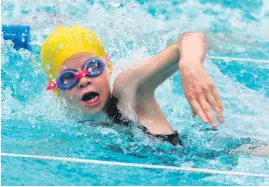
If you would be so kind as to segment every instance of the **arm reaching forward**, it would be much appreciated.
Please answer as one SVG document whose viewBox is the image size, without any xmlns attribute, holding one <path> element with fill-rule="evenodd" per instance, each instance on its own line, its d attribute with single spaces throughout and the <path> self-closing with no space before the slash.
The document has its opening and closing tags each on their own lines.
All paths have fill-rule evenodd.
<svg viewBox="0 0 269 187">
<path fill-rule="evenodd" d="M 157 55 L 147 60 L 143 63 L 141 63 L 132 70 L 137 82 L 140 98 L 141 101 L 145 101 L 149 95 L 150 98 L 154 93 L 155 89 L 166 80 L 180 70 L 181 74 L 181 80 L 183 87 L 184 93 L 193 111 L 193 116 L 198 115 L 204 123 L 210 123 L 215 128 L 217 127 L 217 123 L 213 116 L 212 110 L 215 111 L 219 121 L 223 124 L 224 120 L 222 115 L 223 111 L 223 106 L 215 86 L 209 75 L 205 70 L 203 66 L 206 50 L 206 43 L 205 36 L 200 33 L 184 33 L 180 40 L 173 44 Z"/>
</svg>

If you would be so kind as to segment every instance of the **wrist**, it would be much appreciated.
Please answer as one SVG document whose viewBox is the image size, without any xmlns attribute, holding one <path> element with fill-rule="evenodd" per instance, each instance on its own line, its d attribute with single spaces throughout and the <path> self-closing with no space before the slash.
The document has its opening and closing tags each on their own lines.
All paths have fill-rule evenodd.
<svg viewBox="0 0 269 187">
<path fill-rule="evenodd" d="M 186 68 L 190 69 L 189 68 L 197 67 L 201 66 L 199 67 L 203 67 L 203 61 L 200 60 L 202 59 L 195 57 L 191 57 L 189 58 L 184 58 L 180 59 L 178 66 L 179 66 L 179 70 L 181 71 L 186 69 Z"/>
<path fill-rule="evenodd" d="M 180 52 L 180 59 L 185 59 L 194 60 L 198 59 L 202 62 L 203 62 L 206 54 L 206 49 L 205 45 L 206 45 L 205 41 L 205 37 L 203 34 L 199 33 L 185 33 L 181 39 L 177 41 L 178 49 Z"/>
</svg>

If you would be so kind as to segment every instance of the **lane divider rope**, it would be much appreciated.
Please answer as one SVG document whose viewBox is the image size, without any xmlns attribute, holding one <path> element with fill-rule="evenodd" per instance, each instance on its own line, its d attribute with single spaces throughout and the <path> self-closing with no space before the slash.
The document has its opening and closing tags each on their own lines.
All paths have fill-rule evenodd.
<svg viewBox="0 0 269 187">
<path fill-rule="evenodd" d="M 246 62 L 250 62 L 265 63 L 269 63 L 269 60 L 255 59 L 238 58 L 228 57 L 212 56 L 207 56 L 208 58 L 216 60 L 232 61 L 237 61 Z"/>
<path fill-rule="evenodd" d="M 226 175 L 237 176 L 254 177 L 269 178 L 269 174 L 245 173 L 247 172 L 226 171 L 211 169 L 191 168 L 180 167 L 172 166 L 155 165 L 141 164 L 134 163 L 116 162 L 109 161 L 91 160 L 87 159 L 71 158 L 59 157 L 45 156 L 31 155 L 21 154 L 1 153 L 2 158 L 3 157 L 11 157 L 26 158 L 35 159 L 48 160 L 65 162 L 80 163 L 91 164 L 95 164 L 111 166 L 132 167 L 140 168 L 155 169 L 159 169 L 175 171 L 187 172 L 202 173 L 207 174 Z"/>
</svg>

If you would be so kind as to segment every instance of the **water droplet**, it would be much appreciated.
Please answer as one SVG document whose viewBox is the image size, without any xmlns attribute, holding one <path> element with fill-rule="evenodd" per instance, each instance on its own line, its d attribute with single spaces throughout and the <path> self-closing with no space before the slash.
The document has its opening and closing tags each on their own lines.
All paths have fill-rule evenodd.
<svg viewBox="0 0 269 187">
<path fill-rule="evenodd" d="M 31 52 L 25 49 L 21 48 L 22 49 L 19 49 L 18 53 L 20 54 L 23 60 L 29 60 L 31 57 Z"/>
<path fill-rule="evenodd" d="M 121 6 L 123 1 L 124 0 L 115 0 L 111 1 L 108 1 L 108 4 L 113 7 L 116 8 Z"/>
<path fill-rule="evenodd" d="M 15 75 L 16 80 L 17 79 L 19 79 L 19 74 L 17 72 Z"/>
<path fill-rule="evenodd" d="M 49 64 L 47 64 L 45 68 L 46 70 L 50 70 L 51 68 Z"/>
<path fill-rule="evenodd" d="M 61 45 L 60 43 L 58 47 L 60 48 L 58 49 L 60 49 L 64 48 L 63 47 L 62 43 Z"/>
<path fill-rule="evenodd" d="M 7 40 L 6 42 L 5 40 L 5 44 L 6 44 L 8 48 L 14 48 L 14 44 L 11 40 Z"/>
</svg>

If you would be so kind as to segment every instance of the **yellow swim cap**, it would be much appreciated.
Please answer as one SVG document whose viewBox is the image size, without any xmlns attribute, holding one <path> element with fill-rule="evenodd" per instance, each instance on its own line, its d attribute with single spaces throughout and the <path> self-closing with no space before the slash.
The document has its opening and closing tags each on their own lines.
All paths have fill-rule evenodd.
<svg viewBox="0 0 269 187">
<path fill-rule="evenodd" d="M 59 26 L 50 34 L 42 45 L 41 50 L 41 55 L 42 67 L 48 75 L 48 80 L 50 81 L 54 79 L 58 76 L 58 73 L 63 62 L 70 57 L 79 53 L 87 52 L 92 54 L 97 57 L 102 58 L 106 58 L 108 57 L 106 53 L 102 42 L 94 32 L 78 25 L 74 25 L 73 27 L 67 27 Z M 110 60 L 108 60 L 107 65 L 109 74 L 111 76 L 112 64 Z"/>
</svg>

